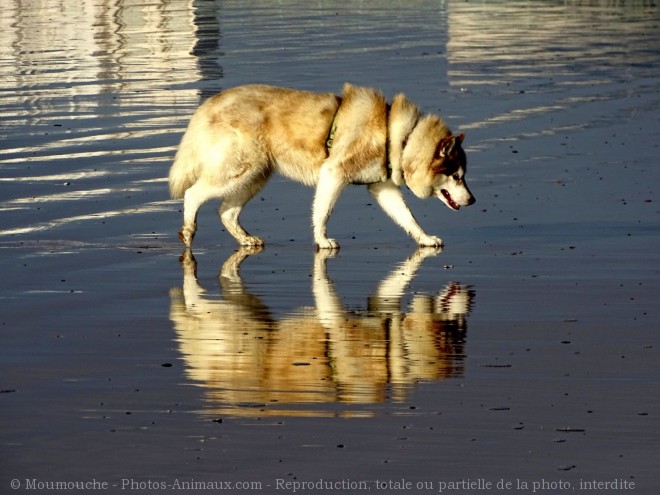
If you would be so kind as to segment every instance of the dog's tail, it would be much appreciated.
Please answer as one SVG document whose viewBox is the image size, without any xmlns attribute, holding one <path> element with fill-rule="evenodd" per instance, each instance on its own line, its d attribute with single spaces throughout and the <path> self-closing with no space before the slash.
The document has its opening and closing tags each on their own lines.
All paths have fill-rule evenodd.
<svg viewBox="0 0 660 495">
<path fill-rule="evenodd" d="M 169 186 L 170 194 L 173 199 L 178 199 L 183 198 L 185 191 L 193 185 L 197 181 L 199 168 L 198 161 L 191 142 L 185 134 L 175 157 L 174 162 L 169 172 Z"/>
</svg>

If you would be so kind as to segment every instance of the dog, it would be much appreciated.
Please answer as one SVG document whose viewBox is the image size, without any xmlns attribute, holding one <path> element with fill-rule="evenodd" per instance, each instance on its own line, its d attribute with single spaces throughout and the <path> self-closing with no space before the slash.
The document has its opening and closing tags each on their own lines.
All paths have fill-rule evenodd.
<svg viewBox="0 0 660 495">
<path fill-rule="evenodd" d="M 313 239 L 320 249 L 338 249 L 338 243 L 327 236 L 326 225 L 341 191 L 349 184 L 364 184 L 386 213 L 421 246 L 442 246 L 442 239 L 424 233 L 406 204 L 400 188 L 404 184 L 419 198 L 438 197 L 453 211 L 476 202 L 465 181 L 466 157 L 462 146 L 464 134 L 454 135 L 439 116 L 423 113 L 402 94 L 395 95 L 390 105 L 380 91 L 345 83 L 341 97 L 331 93 L 319 93 L 262 85 L 249 85 L 234 87 L 209 98 L 195 112 L 184 135 L 169 173 L 169 190 L 174 199 L 184 198 L 184 219 L 179 238 L 189 249 L 197 228 L 197 211 L 207 200 L 222 197 L 219 215 L 228 232 L 243 246 L 262 246 L 264 240 L 245 231 L 238 220 L 241 210 L 263 187 L 275 171 L 291 179 L 316 188 L 312 208 Z"/>
</svg>

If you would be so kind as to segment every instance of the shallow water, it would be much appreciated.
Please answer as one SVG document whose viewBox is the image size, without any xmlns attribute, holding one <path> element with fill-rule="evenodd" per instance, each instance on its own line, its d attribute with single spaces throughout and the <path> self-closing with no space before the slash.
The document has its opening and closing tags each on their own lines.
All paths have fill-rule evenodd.
<svg viewBox="0 0 660 495">
<path fill-rule="evenodd" d="M 107 481 L 110 492 L 148 492 L 148 483 L 166 483 L 172 491 L 176 480 L 253 481 L 252 492 L 283 492 L 277 481 L 353 480 L 374 483 L 405 478 L 414 484 L 405 491 L 438 492 L 439 482 L 463 479 L 511 482 L 516 492 L 532 492 L 534 482 L 569 482 L 574 491 L 586 490 L 585 480 L 635 482 L 634 493 L 657 493 L 660 482 L 653 460 L 659 438 L 659 237 L 657 131 L 660 102 L 660 13 L 652 2 L 424 2 L 332 4 L 289 1 L 249 5 L 239 2 L 11 2 L 0 13 L 0 294 L 2 345 L 0 349 L 0 492 L 33 478 L 43 481 Z M 202 208 L 193 257 L 182 257 L 177 235 L 181 204 L 168 198 L 165 177 L 188 118 L 202 99 L 221 89 L 252 81 L 323 91 L 339 91 L 344 80 L 381 88 L 389 97 L 402 90 L 425 110 L 439 113 L 456 129 L 467 134 L 468 178 L 478 203 L 455 214 L 437 202 L 409 201 L 422 226 L 446 240 L 444 251 L 419 250 L 381 213 L 361 187 L 344 192 L 328 227 L 343 247 L 335 256 L 314 252 L 309 221 L 312 190 L 275 178 L 244 212 L 244 225 L 268 241 L 262 251 L 238 250 L 218 221 L 214 204 Z"/>
</svg>

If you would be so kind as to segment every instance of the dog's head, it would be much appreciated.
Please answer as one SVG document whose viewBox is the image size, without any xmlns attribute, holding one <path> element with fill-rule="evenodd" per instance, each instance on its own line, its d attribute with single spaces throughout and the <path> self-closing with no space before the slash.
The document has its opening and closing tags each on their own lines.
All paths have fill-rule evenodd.
<svg viewBox="0 0 660 495">
<path fill-rule="evenodd" d="M 431 167 L 434 178 L 433 193 L 445 203 L 450 209 L 457 210 L 462 206 L 469 206 L 476 201 L 469 189 L 465 180 L 466 166 L 466 157 L 461 145 L 464 139 L 464 133 L 457 136 L 451 135 L 440 141 L 436 149 L 435 159 Z"/>
<path fill-rule="evenodd" d="M 457 210 L 462 206 L 469 206 L 476 201 L 469 189 L 465 180 L 466 168 L 466 156 L 462 146 L 465 134 L 455 135 L 451 134 L 444 123 L 438 118 L 434 116 L 428 116 L 417 125 L 403 151 L 403 169 L 406 183 L 416 196 L 423 198 L 435 196 L 442 200 L 450 209 Z"/>
</svg>

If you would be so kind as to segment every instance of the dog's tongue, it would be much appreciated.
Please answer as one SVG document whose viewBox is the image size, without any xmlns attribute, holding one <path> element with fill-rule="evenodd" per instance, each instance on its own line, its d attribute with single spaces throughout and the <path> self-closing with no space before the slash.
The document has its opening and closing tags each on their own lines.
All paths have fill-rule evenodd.
<svg viewBox="0 0 660 495">
<path fill-rule="evenodd" d="M 449 204 L 449 206 L 455 210 L 459 210 L 460 206 L 454 202 L 453 198 L 451 196 L 447 190 L 443 189 L 442 188 L 441 192 L 447 200 Z"/>
</svg>

